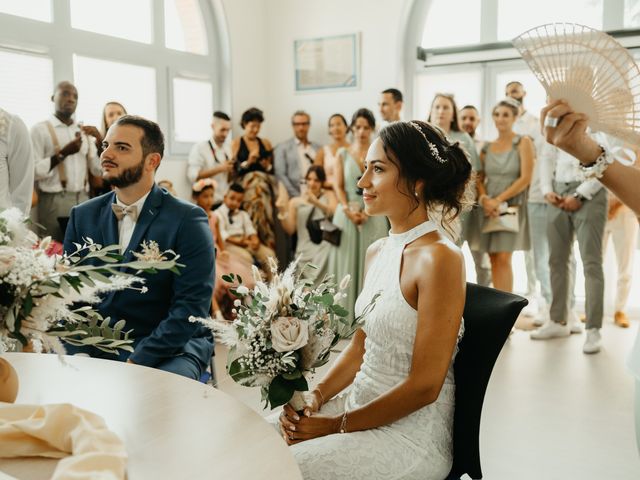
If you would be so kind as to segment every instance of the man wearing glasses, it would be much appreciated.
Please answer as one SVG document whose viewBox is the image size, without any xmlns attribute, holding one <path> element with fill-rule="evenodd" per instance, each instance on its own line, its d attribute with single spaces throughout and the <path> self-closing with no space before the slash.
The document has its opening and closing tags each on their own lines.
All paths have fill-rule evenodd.
<svg viewBox="0 0 640 480">
<path fill-rule="evenodd" d="M 317 151 L 321 148 L 319 144 L 308 141 L 308 134 L 310 126 L 310 118 L 309 114 L 303 111 L 296 111 L 292 117 L 292 124 L 294 137 L 276 146 L 274 153 L 274 167 L 275 173 L 278 179 L 283 182 L 290 197 L 300 196 L 304 187 L 304 178 L 309 167 L 313 164 Z"/>
</svg>

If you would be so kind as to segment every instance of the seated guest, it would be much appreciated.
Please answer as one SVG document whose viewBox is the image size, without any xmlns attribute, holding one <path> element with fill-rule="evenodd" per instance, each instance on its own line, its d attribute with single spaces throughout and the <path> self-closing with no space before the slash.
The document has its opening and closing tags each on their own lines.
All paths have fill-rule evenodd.
<svg viewBox="0 0 640 480">
<path fill-rule="evenodd" d="M 231 123 L 228 115 L 217 110 L 213 115 L 213 120 L 211 124 L 212 134 L 211 139 L 194 144 L 189 154 L 187 173 L 188 180 L 193 183 L 201 179 L 209 178 L 214 179 L 217 185 L 214 205 L 215 209 L 220 205 L 228 187 L 228 178 L 233 169 L 233 163 L 231 159 L 231 151 L 226 141 L 231 129 Z"/>
<path fill-rule="evenodd" d="M 256 264 L 264 271 L 269 279 L 271 274 L 267 261 L 268 257 L 275 257 L 274 251 L 260 242 L 257 232 L 247 212 L 240 209 L 244 199 L 245 192 L 242 186 L 238 184 L 231 184 L 224 198 L 224 203 L 215 212 L 218 218 L 221 238 L 224 242 L 224 248 L 232 255 Z"/>
<path fill-rule="evenodd" d="M 311 240 L 307 226 L 308 220 L 315 220 L 333 216 L 337 203 L 334 193 L 330 190 L 326 190 L 322 187 L 326 180 L 324 169 L 318 165 L 312 165 L 308 170 L 305 178 L 307 187 L 306 191 L 299 197 L 292 198 L 289 202 L 288 211 L 282 220 L 282 224 L 286 232 L 290 234 L 297 233 L 298 238 L 295 255 L 299 260 L 299 268 L 303 268 L 302 277 L 317 282 L 322 281 L 327 271 L 328 260 L 331 244 L 323 240 L 318 244 Z M 315 265 L 317 269 L 304 266 L 309 263 Z"/>
<path fill-rule="evenodd" d="M 232 175 L 236 182 L 241 184 L 245 192 L 243 209 L 248 213 L 262 243 L 273 249 L 276 243 L 274 208 L 277 190 L 277 182 L 273 172 L 273 154 L 271 142 L 258 136 L 264 117 L 263 112 L 256 108 L 250 108 L 242 114 L 240 123 L 244 131 L 242 136 L 232 142 L 231 148 L 234 165 L 234 171 Z"/>
<path fill-rule="evenodd" d="M 173 184 L 170 180 L 164 179 L 157 182 L 158 187 L 164 188 L 166 190 L 172 195 L 178 197 L 177 193 L 174 188 Z"/>
<path fill-rule="evenodd" d="M 276 176 L 285 185 L 290 197 L 299 196 L 301 193 L 304 176 L 308 169 L 313 163 L 320 147 L 317 143 L 309 141 L 308 137 L 308 133 L 310 126 L 310 117 L 305 111 L 296 111 L 293 115 L 291 120 L 294 134 L 294 137 L 276 146 L 274 153 L 274 167 Z"/>
<path fill-rule="evenodd" d="M 194 183 L 192 187 L 192 197 L 195 203 L 202 208 L 208 216 L 209 224 L 214 240 L 216 253 L 214 290 L 212 300 L 212 308 L 214 316 L 219 319 L 226 318 L 231 318 L 231 308 L 235 297 L 230 292 L 231 284 L 225 281 L 222 277 L 231 273 L 242 277 L 243 284 L 249 288 L 253 288 L 255 284 L 251 269 L 252 263 L 240 257 L 231 256 L 225 248 L 224 243 L 220 234 L 218 217 L 211 211 L 215 196 L 216 182 L 208 177 Z"/>
<path fill-rule="evenodd" d="M 314 163 L 323 167 L 325 171 L 327 179 L 325 185 L 326 188 L 332 188 L 335 184 L 335 178 L 336 164 L 338 161 L 337 151 L 343 148 L 349 148 L 349 144 L 347 140 L 347 135 L 350 129 L 346 119 L 342 114 L 336 113 L 331 116 L 328 123 L 329 129 L 329 134 L 332 139 L 332 143 L 323 147 L 322 149 L 318 150 Z"/>
<path fill-rule="evenodd" d="M 58 84 L 51 99 L 55 107 L 55 112 L 50 118 L 35 125 L 30 132 L 35 158 L 35 177 L 38 197 L 37 210 L 37 221 L 45 230 L 38 232 L 43 236 L 50 236 L 57 241 L 63 241 L 64 233 L 60 227 L 59 218 L 66 220 L 72 207 L 81 203 L 88 199 L 88 187 L 85 180 L 90 172 L 97 176 L 101 176 L 100 164 L 94 139 L 88 136 L 95 134 L 95 127 L 81 126 L 73 119 L 78 101 L 78 92 L 75 86 L 69 82 L 63 81 Z"/>
<path fill-rule="evenodd" d="M 172 250 L 179 255 L 180 276 L 164 269 L 155 274 L 143 275 L 148 291 L 143 294 L 136 291 L 124 290 L 107 295 L 97 309 L 105 317 L 110 317 L 112 325 L 120 319 L 126 319 L 126 328 L 132 330 L 134 353 L 107 354 L 92 347 L 69 347 L 70 353 L 84 352 L 96 357 L 120 360 L 156 368 L 198 380 L 206 368 L 213 352 L 213 344 L 210 331 L 188 320 L 190 316 L 204 317 L 209 314 L 213 286 L 214 264 L 213 242 L 206 215 L 201 208 L 176 198 L 155 185 L 154 176 L 161 161 L 164 149 L 164 137 L 157 123 L 135 116 L 122 116 L 109 130 L 103 142 L 104 150 L 101 157 L 104 179 L 114 187 L 114 191 L 86 202 L 72 209 L 65 236 L 64 249 L 68 255 L 76 250 L 75 243 L 82 243 L 87 236 L 102 245 L 119 244 L 125 261 L 131 261 L 143 242 L 157 242 L 161 251 Z"/>
</svg>

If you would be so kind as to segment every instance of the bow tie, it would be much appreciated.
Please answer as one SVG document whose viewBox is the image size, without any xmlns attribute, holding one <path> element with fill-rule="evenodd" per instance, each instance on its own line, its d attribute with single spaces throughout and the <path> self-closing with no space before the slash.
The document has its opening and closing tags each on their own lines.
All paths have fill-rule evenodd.
<svg viewBox="0 0 640 480">
<path fill-rule="evenodd" d="M 129 216 L 133 222 L 136 222 L 138 217 L 138 211 L 137 206 L 133 205 L 127 206 L 123 206 L 116 204 L 118 203 L 113 203 L 111 206 L 114 213 L 116 217 L 119 221 L 123 219 L 125 215 L 129 215 Z"/>
</svg>

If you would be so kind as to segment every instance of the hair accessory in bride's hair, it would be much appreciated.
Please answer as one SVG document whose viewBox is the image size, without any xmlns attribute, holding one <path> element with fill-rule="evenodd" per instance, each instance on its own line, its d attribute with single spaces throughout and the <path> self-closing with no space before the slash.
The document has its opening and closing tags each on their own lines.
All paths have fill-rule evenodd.
<svg viewBox="0 0 640 480">
<path fill-rule="evenodd" d="M 412 121 L 408 123 L 417 130 L 423 137 L 427 143 L 430 151 L 432 155 L 438 162 L 443 164 L 447 162 L 447 160 L 443 158 L 440 154 L 436 145 L 428 140 L 425 134 L 419 124 Z"/>
</svg>

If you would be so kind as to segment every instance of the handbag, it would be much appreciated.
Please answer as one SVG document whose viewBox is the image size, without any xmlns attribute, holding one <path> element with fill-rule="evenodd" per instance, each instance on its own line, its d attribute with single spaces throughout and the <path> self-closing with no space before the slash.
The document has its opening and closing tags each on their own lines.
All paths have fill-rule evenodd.
<svg viewBox="0 0 640 480">
<path fill-rule="evenodd" d="M 336 246 L 340 246 L 341 234 L 341 229 L 326 218 L 313 220 L 312 218 L 315 211 L 316 207 L 313 207 L 306 221 L 306 225 L 311 241 L 315 244 L 319 244 L 324 240 Z"/>
<path fill-rule="evenodd" d="M 506 232 L 513 233 L 519 233 L 519 208 L 515 206 L 511 206 L 504 209 L 497 217 L 485 217 L 484 223 L 482 229 L 482 233 Z"/>
</svg>

